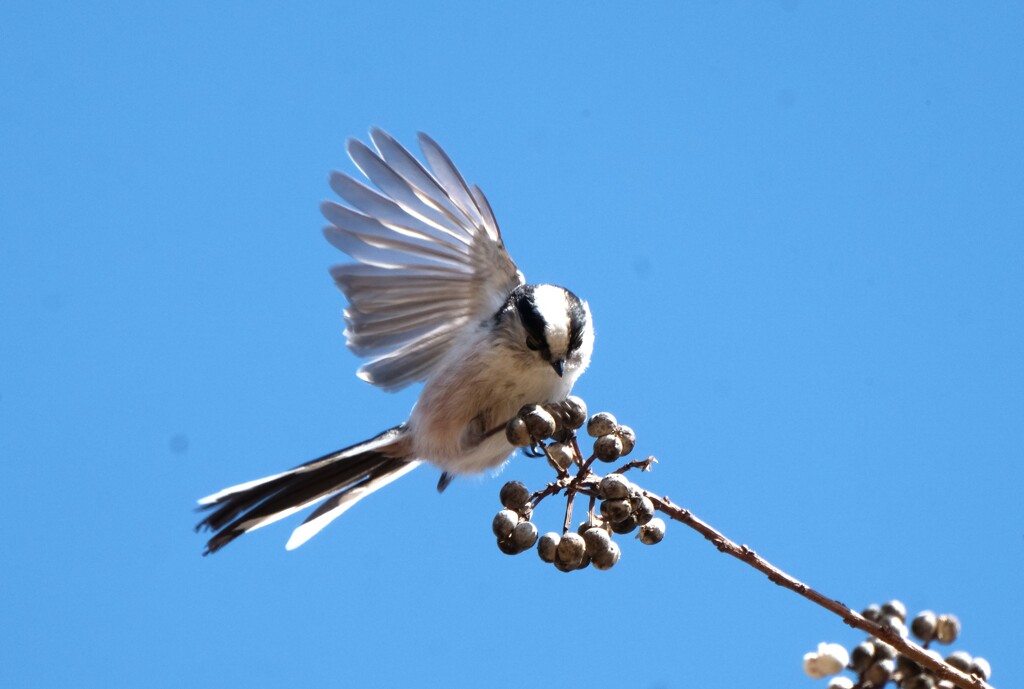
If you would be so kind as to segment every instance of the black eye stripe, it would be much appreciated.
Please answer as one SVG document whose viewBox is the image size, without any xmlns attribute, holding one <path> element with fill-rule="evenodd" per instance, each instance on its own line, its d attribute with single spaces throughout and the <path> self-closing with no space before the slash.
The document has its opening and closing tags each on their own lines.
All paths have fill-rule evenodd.
<svg viewBox="0 0 1024 689">
<path fill-rule="evenodd" d="M 513 290 L 503 308 L 495 316 L 496 321 L 501 313 L 514 307 L 518 313 L 527 335 L 532 337 L 540 352 L 550 352 L 545 330 L 545 322 L 538 308 L 535 296 L 536 285 L 522 285 Z M 584 332 L 587 326 L 587 313 L 583 303 L 577 296 L 568 290 L 564 290 L 567 305 L 568 327 L 568 354 L 578 351 L 583 345 Z"/>
<path fill-rule="evenodd" d="M 533 337 L 540 346 L 539 348 L 546 350 L 548 346 L 544 326 L 544 320 L 539 311 L 534 296 L 533 286 L 528 285 L 517 288 L 510 297 L 514 303 L 524 327 L 529 335 Z"/>
<path fill-rule="evenodd" d="M 569 320 L 569 352 L 574 352 L 581 348 L 583 344 L 583 332 L 586 326 L 586 311 L 580 299 L 570 291 L 566 290 L 566 295 L 568 304 Z"/>
</svg>

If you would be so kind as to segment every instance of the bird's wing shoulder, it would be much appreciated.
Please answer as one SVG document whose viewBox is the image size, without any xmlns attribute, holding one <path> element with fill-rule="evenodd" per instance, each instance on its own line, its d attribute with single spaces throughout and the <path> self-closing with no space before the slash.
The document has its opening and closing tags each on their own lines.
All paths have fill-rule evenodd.
<svg viewBox="0 0 1024 689">
<path fill-rule="evenodd" d="M 376 128 L 370 132 L 374 150 L 357 140 L 349 140 L 347 152 L 376 190 L 341 172 L 331 173 L 330 186 L 349 206 L 326 200 L 320 208 L 330 224 L 324 229 L 327 240 L 358 262 L 334 266 L 330 272 L 350 303 L 345 312 L 349 349 L 370 360 L 359 369 L 360 378 L 388 390 L 396 390 L 427 377 L 466 325 L 493 315 L 524 278 L 506 251 L 491 208 L 479 187 L 468 185 L 444 151 L 430 137 L 421 133 L 418 139 L 428 166 L 422 164 L 386 132 Z"/>
</svg>

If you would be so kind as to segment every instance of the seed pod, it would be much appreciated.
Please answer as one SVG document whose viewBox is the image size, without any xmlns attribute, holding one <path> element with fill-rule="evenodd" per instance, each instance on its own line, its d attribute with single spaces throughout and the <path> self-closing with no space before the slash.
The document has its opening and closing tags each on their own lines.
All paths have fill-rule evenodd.
<svg viewBox="0 0 1024 689">
<path fill-rule="evenodd" d="M 519 553 L 534 547 L 532 546 L 538 541 L 538 531 L 535 525 L 529 521 L 520 521 L 514 528 L 510 536 L 510 540 Z"/>
<path fill-rule="evenodd" d="M 519 520 L 519 516 L 514 510 L 504 509 L 497 513 L 492 522 L 492 529 L 496 537 L 500 539 L 506 539 L 512 532 Z"/>
<path fill-rule="evenodd" d="M 602 520 L 598 515 L 595 515 L 593 520 L 589 519 L 580 523 L 576 529 L 576 533 L 582 536 L 584 535 L 586 531 L 592 528 L 599 528 L 603 529 Z"/>
<path fill-rule="evenodd" d="M 516 447 L 523 447 L 529 445 L 531 441 L 530 435 L 526 423 L 523 418 L 517 416 L 507 423 L 505 429 L 506 438 L 510 444 Z"/>
<path fill-rule="evenodd" d="M 634 506 L 633 515 L 639 525 L 644 525 L 650 522 L 655 517 L 655 508 L 653 503 L 647 496 L 642 496 L 639 506 Z"/>
<path fill-rule="evenodd" d="M 497 543 L 498 547 L 501 552 L 508 555 L 515 555 L 521 552 L 509 538 L 502 539 L 498 538 Z"/>
<path fill-rule="evenodd" d="M 895 668 L 895 662 L 891 659 L 883 659 L 872 664 L 864 674 L 864 678 L 866 682 L 874 686 L 879 687 L 883 686 L 890 678 Z"/>
<path fill-rule="evenodd" d="M 615 499 L 617 500 L 606 500 L 600 503 L 600 511 L 603 518 L 614 524 L 621 522 L 630 517 L 632 509 L 628 500 Z"/>
<path fill-rule="evenodd" d="M 620 558 L 621 552 L 618 544 L 610 540 L 607 543 L 607 548 L 601 551 L 592 554 L 592 563 L 597 570 L 605 570 L 609 569 L 617 563 Z"/>
<path fill-rule="evenodd" d="M 900 684 L 901 689 L 934 689 L 935 685 L 935 680 L 931 675 L 922 673 L 917 675 L 905 677 Z"/>
<path fill-rule="evenodd" d="M 555 421 L 551 414 L 542 407 L 538 405 L 527 405 L 520 410 L 519 415 L 525 422 L 528 430 L 532 439 L 537 440 L 543 440 L 550 437 L 555 431 L 556 427 Z"/>
<path fill-rule="evenodd" d="M 895 615 L 887 614 L 883 614 L 883 615 L 879 622 L 882 627 L 894 629 L 902 638 L 907 638 L 909 634 L 908 630 L 902 619 Z"/>
<path fill-rule="evenodd" d="M 599 527 L 591 527 L 582 533 L 586 546 L 587 553 L 596 558 L 597 554 L 608 549 L 609 545 L 612 541 L 607 531 Z"/>
<path fill-rule="evenodd" d="M 570 442 L 573 437 L 573 432 L 569 429 L 558 427 L 550 437 L 553 442 L 566 443 Z M 556 424 L 559 423 L 556 418 Z"/>
<path fill-rule="evenodd" d="M 613 532 L 621 535 L 630 533 L 636 529 L 637 523 L 634 517 L 631 515 L 625 519 L 617 523 L 611 523 L 610 527 Z"/>
<path fill-rule="evenodd" d="M 598 437 L 594 444 L 594 454 L 600 460 L 608 463 L 616 461 L 623 454 L 623 443 L 617 436 L 609 434 Z"/>
<path fill-rule="evenodd" d="M 970 667 L 969 674 L 975 675 L 980 677 L 987 682 L 990 679 L 992 670 L 989 662 L 984 657 L 975 657 Z"/>
<path fill-rule="evenodd" d="M 892 646 L 876 638 L 873 642 L 875 651 L 874 656 L 874 660 L 893 659 L 898 655 L 896 649 Z"/>
<path fill-rule="evenodd" d="M 881 614 L 883 617 L 887 615 L 894 615 L 904 622 L 907 616 L 907 610 L 905 604 L 898 600 L 894 599 L 883 604 L 880 609 Z"/>
<path fill-rule="evenodd" d="M 615 433 L 620 439 L 623 445 L 622 456 L 628 455 L 634 450 L 636 439 L 636 435 L 632 428 L 621 424 L 616 430 Z"/>
<path fill-rule="evenodd" d="M 561 471 L 567 471 L 569 467 L 573 464 L 575 457 L 574 450 L 567 444 L 557 442 L 548 444 L 547 451 L 549 462 L 553 467 Z"/>
<path fill-rule="evenodd" d="M 530 491 L 521 481 L 509 481 L 503 485 L 500 491 L 499 496 L 501 502 L 506 508 L 517 511 L 525 505 L 530 497 Z"/>
<path fill-rule="evenodd" d="M 541 536 L 537 544 L 538 555 L 542 561 L 550 563 L 554 562 L 557 547 L 561 539 L 561 535 L 555 532 L 548 532 Z"/>
<path fill-rule="evenodd" d="M 595 438 L 613 433 L 618 426 L 616 418 L 611 414 L 607 412 L 599 412 L 591 417 L 587 424 L 587 431 L 590 436 Z"/>
<path fill-rule="evenodd" d="M 580 428 L 587 421 L 587 408 L 585 403 L 580 397 L 574 396 L 569 396 L 561 403 L 564 411 L 564 422 L 569 428 L 576 429 Z"/>
<path fill-rule="evenodd" d="M 818 679 L 838 673 L 849 663 L 849 656 L 845 648 L 837 643 L 819 643 L 817 651 L 805 654 L 803 660 L 804 671 L 808 676 Z"/>
<path fill-rule="evenodd" d="M 873 661 L 875 650 L 873 643 L 868 639 L 852 649 L 850 656 L 849 668 L 858 674 L 863 672 L 870 666 Z"/>
<path fill-rule="evenodd" d="M 631 483 L 621 474 L 613 473 L 604 477 L 600 482 L 598 496 L 602 499 L 629 499 Z"/>
<path fill-rule="evenodd" d="M 959 635 L 961 630 L 961 625 L 959 620 L 955 615 L 949 614 L 943 614 L 938 617 L 936 627 L 936 639 L 943 644 L 949 644 L 955 642 Z"/>
<path fill-rule="evenodd" d="M 881 613 L 880 608 L 877 604 L 871 604 L 861 612 L 862 616 L 871 621 L 877 623 L 880 618 Z"/>
<path fill-rule="evenodd" d="M 581 562 L 586 550 L 585 542 L 582 536 L 572 533 L 568 533 L 563 535 L 556 549 L 556 563 L 560 562 L 573 568 L 577 567 Z"/>
<path fill-rule="evenodd" d="M 945 662 L 954 667 L 966 673 L 969 671 L 974 659 L 966 651 L 955 651 L 946 657 Z"/>
<path fill-rule="evenodd" d="M 927 643 L 933 640 L 935 634 L 937 622 L 937 615 L 928 609 L 919 613 L 911 622 L 911 631 L 922 643 Z"/>
<path fill-rule="evenodd" d="M 657 544 L 663 540 L 666 530 L 665 522 L 660 518 L 652 518 L 649 522 L 641 527 L 638 536 L 639 540 L 643 543 L 649 545 Z"/>
</svg>

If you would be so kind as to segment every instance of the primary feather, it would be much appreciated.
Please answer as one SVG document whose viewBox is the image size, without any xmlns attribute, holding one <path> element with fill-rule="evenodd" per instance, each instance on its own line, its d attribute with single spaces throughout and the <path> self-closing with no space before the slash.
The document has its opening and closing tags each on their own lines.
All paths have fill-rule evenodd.
<svg viewBox="0 0 1024 689">
<path fill-rule="evenodd" d="M 469 186 L 438 144 L 422 133 L 420 141 L 429 169 L 384 131 L 375 128 L 370 134 L 375 150 L 353 139 L 348 146 L 349 155 L 376 190 L 338 171 L 331 175 L 331 187 L 350 207 L 326 201 L 321 208 L 330 225 L 325 230 L 326 239 L 360 263 L 335 266 L 331 272 L 351 306 L 345 311 L 349 349 L 370 360 L 358 372 L 362 378 L 386 390 L 396 390 L 426 378 L 453 344 L 453 340 L 468 322 L 493 316 L 512 290 L 524 280 L 504 248 L 494 216 L 480 189 Z"/>
</svg>

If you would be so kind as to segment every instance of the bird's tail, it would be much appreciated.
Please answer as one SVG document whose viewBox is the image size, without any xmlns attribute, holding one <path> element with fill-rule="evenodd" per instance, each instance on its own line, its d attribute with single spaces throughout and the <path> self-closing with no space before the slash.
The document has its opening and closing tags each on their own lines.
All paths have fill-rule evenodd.
<svg viewBox="0 0 1024 689">
<path fill-rule="evenodd" d="M 327 498 L 293 533 L 286 546 L 290 550 L 301 545 L 361 499 L 414 469 L 421 462 L 406 460 L 404 424 L 384 432 L 372 439 L 321 457 L 282 473 L 230 487 L 199 501 L 200 509 L 212 511 L 196 527 L 197 531 L 205 529 L 216 532 L 206 545 L 204 555 L 215 552 L 239 536 L 288 516 L 320 500 Z"/>
</svg>

